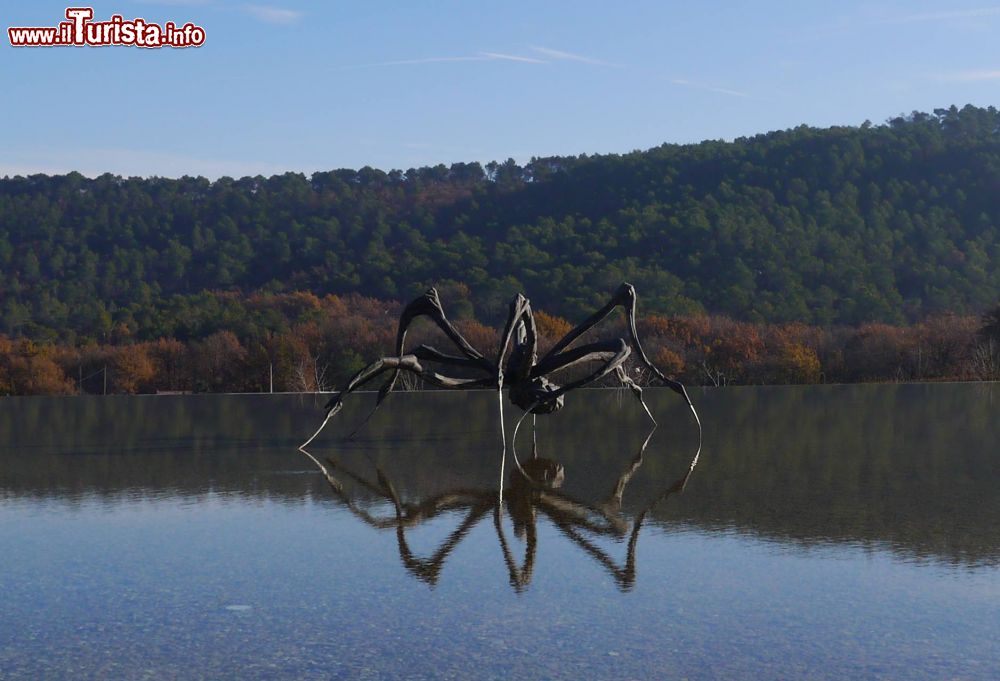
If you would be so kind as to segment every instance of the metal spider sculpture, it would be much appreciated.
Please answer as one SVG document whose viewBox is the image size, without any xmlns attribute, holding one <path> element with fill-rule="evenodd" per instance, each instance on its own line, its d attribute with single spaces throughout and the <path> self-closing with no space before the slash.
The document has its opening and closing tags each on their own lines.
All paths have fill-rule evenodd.
<svg viewBox="0 0 1000 681">
<path fill-rule="evenodd" d="M 394 355 L 383 357 L 355 374 L 344 389 L 334 394 L 325 407 L 327 415 L 319 429 L 301 448 L 308 446 L 318 435 L 329 419 L 342 408 L 344 397 L 387 371 L 393 373 L 380 389 L 373 409 L 358 428 L 363 427 L 394 388 L 401 371 L 409 372 L 434 385 L 447 389 L 496 389 L 500 398 L 501 433 L 506 447 L 506 438 L 503 434 L 502 389 L 509 386 L 509 400 L 528 414 L 548 414 L 562 409 L 566 392 L 589 385 L 612 373 L 637 397 L 651 420 L 657 423 L 642 399 L 642 390 L 624 370 L 623 365 L 634 349 L 640 362 L 660 381 L 684 398 L 701 430 L 700 420 L 684 387 L 680 382 L 666 376 L 651 363 L 639 341 L 636 328 L 637 295 L 633 286 L 624 282 L 607 303 L 562 338 L 542 358 L 538 357 L 536 324 L 528 299 L 519 293 L 511 303 L 496 360 L 490 360 L 470 344 L 447 319 L 436 290 L 432 288 L 406 306 L 400 318 Z M 447 354 L 425 344 L 404 353 L 404 343 L 409 326 L 417 317 L 427 317 L 437 325 L 458 349 L 461 355 Z M 628 337 L 589 343 L 568 349 L 575 340 L 598 324 L 619 306 L 626 312 Z M 549 378 L 557 372 L 590 363 L 597 363 L 596 369 L 580 378 L 559 386 Z M 426 363 L 465 369 L 479 376 L 474 378 L 451 377 L 432 370 Z"/>
</svg>

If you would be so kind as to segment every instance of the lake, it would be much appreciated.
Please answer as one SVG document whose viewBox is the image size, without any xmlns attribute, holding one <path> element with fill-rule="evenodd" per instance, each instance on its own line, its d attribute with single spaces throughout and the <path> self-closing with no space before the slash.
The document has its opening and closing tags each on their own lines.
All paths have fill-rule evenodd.
<svg viewBox="0 0 1000 681">
<path fill-rule="evenodd" d="M 374 402 L 371 394 L 353 396 L 310 448 L 315 461 L 296 449 L 320 424 L 322 399 L 289 395 L 38 398 L 0 398 L 0 679 L 383 678 L 997 679 L 1000 667 L 1000 388 L 985 384 L 727 388 L 692 392 L 704 425 L 704 446 L 696 468 L 684 482 L 699 441 L 693 419 L 674 393 L 648 389 L 647 400 L 660 425 L 648 440 L 650 421 L 629 395 L 612 389 L 571 393 L 564 411 L 537 419 L 535 460 L 530 419 L 521 426 L 516 456 L 528 470 L 563 470 L 562 486 L 550 489 L 519 484 L 512 451 L 506 452 L 504 504 L 498 505 L 501 453 L 495 393 L 395 393 L 352 441 L 346 438 Z M 507 407 L 507 439 L 519 414 Z"/>
</svg>

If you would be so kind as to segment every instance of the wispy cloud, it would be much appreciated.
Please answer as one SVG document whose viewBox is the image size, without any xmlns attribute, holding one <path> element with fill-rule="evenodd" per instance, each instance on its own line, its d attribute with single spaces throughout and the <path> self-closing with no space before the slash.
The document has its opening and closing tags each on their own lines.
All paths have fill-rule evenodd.
<svg viewBox="0 0 1000 681">
<path fill-rule="evenodd" d="M 482 52 L 481 55 L 489 59 L 498 60 L 504 60 L 527 63 L 541 64 L 548 63 L 544 60 L 530 57 L 491 52 Z"/>
<path fill-rule="evenodd" d="M 919 13 L 894 17 L 886 19 L 881 23 L 893 23 L 898 24 L 909 23 L 943 21 L 982 18 L 996 16 L 1000 16 L 1000 6 L 987 7 Z"/>
<path fill-rule="evenodd" d="M 993 26 L 989 19 L 1000 17 L 1000 6 L 989 6 L 980 8 L 952 9 L 912 13 L 894 12 L 872 7 L 860 13 L 832 18 L 820 26 L 799 29 L 789 40 L 795 43 L 809 43 L 815 40 L 841 36 L 845 34 L 868 30 L 884 31 L 888 27 L 896 27 L 929 23 L 946 24 L 950 29 L 971 30 L 988 30 Z"/>
<path fill-rule="evenodd" d="M 241 8 L 249 14 L 262 22 L 273 24 L 282 24 L 286 25 L 296 23 L 302 16 L 302 12 L 285 8 L 260 5 L 245 5 Z"/>
<path fill-rule="evenodd" d="M 617 66 L 616 64 L 574 53 L 540 46 L 531 46 L 530 49 L 537 53 L 553 60 L 562 60 L 573 61 L 595 65 L 608 66 Z"/>
<path fill-rule="evenodd" d="M 451 57 L 434 57 L 398 60 L 367 64 L 343 67 L 344 69 L 368 68 L 388 66 L 409 65 L 446 62 L 481 61 L 489 61 L 490 57 L 480 56 L 455 56 Z"/>
<path fill-rule="evenodd" d="M 481 52 L 474 55 L 452 56 L 440 56 L 398 60 L 341 67 L 342 70 L 408 65 L 431 64 L 431 63 L 505 61 L 535 64 L 544 64 L 548 62 L 537 58 L 493 52 Z"/>
<path fill-rule="evenodd" d="M 1000 79 L 1000 69 L 980 69 L 976 70 L 959 71 L 955 72 L 935 74 L 931 77 L 935 80 L 950 82 L 970 82 L 994 80 Z"/>
<path fill-rule="evenodd" d="M 747 93 L 726 88 L 719 87 L 704 83 L 692 81 L 685 79 L 675 79 L 670 80 L 671 84 L 697 89 L 733 97 L 748 98 L 751 96 Z"/>
<path fill-rule="evenodd" d="M 619 66 L 609 62 L 574 53 L 538 46 L 532 46 L 528 49 L 538 56 L 490 51 L 482 51 L 472 55 L 438 56 L 396 60 L 341 67 L 344 70 L 379 67 L 456 62 L 468 62 L 507 61 L 528 64 L 549 64 L 556 61 L 571 61 L 604 66 Z"/>
</svg>

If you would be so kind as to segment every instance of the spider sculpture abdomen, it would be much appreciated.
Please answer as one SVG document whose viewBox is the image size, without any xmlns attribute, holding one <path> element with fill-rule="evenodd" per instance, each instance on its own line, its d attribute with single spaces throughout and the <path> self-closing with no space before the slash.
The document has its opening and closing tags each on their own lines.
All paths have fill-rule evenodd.
<svg viewBox="0 0 1000 681">
<path fill-rule="evenodd" d="M 516 382 L 511 385 L 509 392 L 509 398 L 511 402 L 526 412 L 536 414 L 551 414 L 561 409 L 564 405 L 564 395 L 556 393 L 560 387 L 543 377 L 539 377 L 525 382 Z"/>
</svg>

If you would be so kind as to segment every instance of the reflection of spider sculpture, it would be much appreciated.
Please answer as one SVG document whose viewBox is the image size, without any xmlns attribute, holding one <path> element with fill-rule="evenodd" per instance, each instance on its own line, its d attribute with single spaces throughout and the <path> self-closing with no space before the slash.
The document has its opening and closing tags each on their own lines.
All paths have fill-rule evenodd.
<svg viewBox="0 0 1000 681">
<path fill-rule="evenodd" d="M 631 590 L 636 578 L 636 549 L 639 532 L 648 513 L 657 503 L 684 489 L 698 461 L 696 454 L 683 476 L 650 501 L 631 524 L 621 515 L 622 496 L 630 480 L 643 463 L 643 454 L 652 437 L 652 431 L 601 502 L 593 503 L 578 500 L 557 490 L 565 477 L 562 465 L 549 459 L 537 458 L 526 461 L 520 471 L 514 471 L 512 483 L 500 494 L 494 489 L 458 488 L 412 503 L 402 501 L 392 484 L 382 471 L 377 469 L 377 482 L 371 482 L 328 457 L 326 466 L 303 450 L 322 472 L 338 500 L 354 515 L 378 530 L 395 529 L 400 557 L 406 569 L 419 579 L 433 586 L 437 583 L 445 562 L 460 542 L 487 514 L 491 514 L 512 588 L 521 593 L 532 579 L 538 539 L 537 521 L 540 514 L 546 517 L 566 536 L 604 567 L 622 590 Z M 447 512 L 465 512 L 465 516 L 429 558 L 414 556 L 407 541 L 406 532 Z M 392 504 L 394 516 L 377 518 L 351 495 L 336 475 L 351 479 L 362 488 Z M 513 557 L 502 522 L 502 501 L 507 502 L 515 535 L 525 540 L 525 556 L 520 566 Z M 625 563 L 620 565 L 594 541 L 598 536 L 622 540 L 628 536 Z"/>
<path fill-rule="evenodd" d="M 624 282 L 608 303 L 563 337 L 542 358 L 538 358 L 536 325 L 528 299 L 520 294 L 512 301 L 496 361 L 489 360 L 469 343 L 447 319 L 436 291 L 432 288 L 406 306 L 400 318 L 394 356 L 383 357 L 355 374 L 344 389 L 336 393 L 326 405 L 327 415 L 319 430 L 301 446 L 306 447 L 319 433 L 329 418 L 342 408 L 344 397 L 385 372 L 392 371 L 391 376 L 379 391 L 372 414 L 393 389 L 401 371 L 407 371 L 434 385 L 448 389 L 495 389 L 499 391 L 509 385 L 509 399 L 527 414 L 545 414 L 555 412 L 563 406 L 564 396 L 570 390 L 592 384 L 612 372 L 635 394 L 654 423 L 654 419 L 642 399 L 642 391 L 622 368 L 634 348 L 640 361 L 657 379 L 682 396 L 698 421 L 697 414 L 683 385 L 660 372 L 649 360 L 638 339 L 635 321 L 637 300 L 634 287 Z M 404 343 L 409 324 L 419 316 L 427 316 L 439 327 L 458 349 L 462 356 L 447 354 L 424 344 L 404 353 Z M 572 349 L 567 349 L 576 339 L 602 321 L 618 306 L 624 307 L 627 318 L 628 340 L 621 338 L 608 341 L 588 343 Z M 597 368 L 583 377 L 560 386 L 548 378 L 557 372 L 588 363 L 598 363 Z M 426 362 L 463 369 L 479 376 L 475 378 L 456 378 L 437 373 L 426 366 Z M 505 365 L 503 360 L 510 347 L 510 355 Z"/>
</svg>

